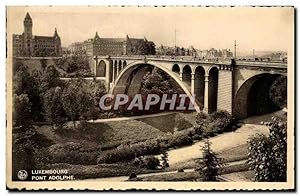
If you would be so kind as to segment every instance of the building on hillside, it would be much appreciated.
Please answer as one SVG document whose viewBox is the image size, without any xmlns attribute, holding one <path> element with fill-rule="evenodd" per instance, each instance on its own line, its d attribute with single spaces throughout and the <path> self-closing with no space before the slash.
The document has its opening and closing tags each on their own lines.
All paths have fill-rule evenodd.
<svg viewBox="0 0 300 196">
<path fill-rule="evenodd" d="M 62 55 L 61 42 L 60 38 L 57 32 L 57 29 L 55 28 L 53 36 L 37 36 L 33 35 L 32 31 L 33 23 L 29 13 L 27 13 L 23 23 L 24 23 L 24 32 L 21 34 L 13 34 L 13 56 L 16 57 L 58 57 Z"/>
<path fill-rule="evenodd" d="M 231 49 L 218 49 L 220 50 L 213 48 L 212 48 L 208 50 L 199 50 L 198 49 L 197 54 L 196 56 L 200 58 L 206 59 L 221 58 L 229 58 L 233 57 L 233 53 L 229 50 Z"/>
<path fill-rule="evenodd" d="M 88 56 L 101 56 L 112 55 L 110 56 L 117 55 L 155 55 L 155 45 L 152 41 L 148 41 L 145 37 L 144 39 L 129 38 L 128 34 L 125 38 L 102 38 L 98 35 L 97 31 L 94 37 L 83 42 L 79 42 L 73 43 L 69 46 L 69 50 L 72 54 L 76 54 L 80 53 L 85 54 Z"/>
<path fill-rule="evenodd" d="M 188 48 L 181 47 L 175 46 L 177 47 L 173 47 L 165 46 L 161 45 L 161 46 L 156 48 L 156 53 L 157 55 L 168 56 L 193 56 L 195 52 L 195 50 L 192 46 Z"/>
</svg>

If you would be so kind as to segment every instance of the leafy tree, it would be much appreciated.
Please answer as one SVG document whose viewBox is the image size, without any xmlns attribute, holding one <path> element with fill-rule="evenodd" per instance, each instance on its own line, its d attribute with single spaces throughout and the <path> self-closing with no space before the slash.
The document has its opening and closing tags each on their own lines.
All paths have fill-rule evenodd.
<svg viewBox="0 0 300 196">
<path fill-rule="evenodd" d="M 153 70 L 145 75 L 143 78 L 142 83 L 141 92 L 147 94 L 151 93 L 152 94 L 157 94 L 159 95 L 166 94 L 173 95 L 171 94 L 181 93 L 182 91 L 178 86 L 174 86 L 172 82 L 173 79 L 167 74 L 163 71 L 157 68 L 153 68 Z"/>
<path fill-rule="evenodd" d="M 30 102 L 27 94 L 19 94 L 21 95 L 14 94 L 14 100 L 13 115 L 13 119 L 16 126 L 21 126 L 26 129 L 31 127 L 32 122 L 31 117 L 31 104 Z"/>
<path fill-rule="evenodd" d="M 43 106 L 42 100 L 40 94 L 39 86 L 40 84 L 40 72 L 34 69 L 31 75 L 30 74 L 28 70 L 28 67 L 22 64 L 16 69 L 16 70 L 13 81 L 14 81 L 13 85 L 14 91 L 14 93 L 18 95 L 23 94 L 27 94 L 30 103 L 32 103 L 31 106 L 31 110 L 32 120 L 36 121 L 40 121 L 43 120 L 42 109 L 42 104 Z"/>
<path fill-rule="evenodd" d="M 31 77 L 27 66 L 22 64 L 19 64 L 17 68 L 16 67 L 16 72 L 14 73 L 13 80 L 13 89 L 15 94 L 19 95 L 23 93 L 28 94 L 30 93 L 32 89 L 32 85 L 30 84 L 31 80 Z"/>
<path fill-rule="evenodd" d="M 277 106 L 281 108 L 286 107 L 287 101 L 287 77 L 285 76 L 280 76 L 274 81 L 270 89 L 270 97 Z"/>
<path fill-rule="evenodd" d="M 268 137 L 262 134 L 258 134 L 250 138 L 248 142 L 249 145 L 248 162 L 251 170 L 254 170 L 255 174 L 255 181 L 259 181 L 280 182 L 286 181 L 287 147 L 287 123 L 280 120 L 272 116 L 272 122 L 264 123 L 269 127 L 270 133 Z"/>
<path fill-rule="evenodd" d="M 204 181 L 217 181 L 217 176 L 219 172 L 220 169 L 224 166 L 223 159 L 217 157 L 217 155 L 212 151 L 211 147 L 211 143 L 207 140 L 206 140 L 204 145 L 202 149 L 202 155 L 203 157 L 198 161 L 196 171 L 198 171 L 203 178 Z"/>
<path fill-rule="evenodd" d="M 106 93 L 106 89 L 104 83 L 101 81 L 95 81 L 97 80 L 88 82 L 88 90 L 90 95 L 94 102 L 94 105 L 97 106 L 99 105 L 99 101 L 102 96 Z"/>
<path fill-rule="evenodd" d="M 41 76 L 40 81 L 40 89 L 41 93 L 43 93 L 52 88 L 54 88 L 58 86 L 62 86 L 62 83 L 60 79 L 59 78 L 59 73 L 55 67 L 54 65 L 49 65 L 51 66 L 46 67 Z"/>
<path fill-rule="evenodd" d="M 88 57 L 84 54 L 80 54 L 80 53 L 75 55 L 64 57 L 56 62 L 56 65 L 60 68 L 67 72 L 69 74 L 74 74 L 78 76 L 92 75 L 90 74 L 92 74 L 90 69 Z"/>
<path fill-rule="evenodd" d="M 62 95 L 62 99 L 63 107 L 66 113 L 71 119 L 73 121 L 74 127 L 76 129 L 76 125 L 75 121 L 79 119 L 80 116 L 87 112 L 93 102 L 93 101 L 88 91 L 88 87 L 86 82 L 82 79 L 71 79 L 67 84 L 63 91 Z"/>
<path fill-rule="evenodd" d="M 45 102 L 44 107 L 45 105 L 45 111 L 47 120 L 52 123 L 52 128 L 55 129 L 55 126 L 61 127 L 66 120 L 65 118 L 66 118 L 65 112 L 63 108 L 62 100 L 61 98 L 62 90 L 60 87 L 56 87 L 56 88 L 49 89 L 45 94 L 44 98 Z"/>
<path fill-rule="evenodd" d="M 155 55 L 155 44 L 153 42 L 144 40 L 140 40 L 135 43 L 134 42 L 132 49 L 131 47 L 131 52 L 132 54 L 141 55 Z"/>
</svg>

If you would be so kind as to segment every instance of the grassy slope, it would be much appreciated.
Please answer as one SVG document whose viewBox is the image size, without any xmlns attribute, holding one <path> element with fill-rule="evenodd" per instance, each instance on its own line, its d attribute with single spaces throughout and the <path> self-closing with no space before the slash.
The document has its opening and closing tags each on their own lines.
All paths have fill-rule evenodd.
<svg viewBox="0 0 300 196">
<path fill-rule="evenodd" d="M 65 128 L 58 130 L 53 130 L 51 126 L 45 125 L 37 127 L 37 131 L 46 137 L 54 143 L 59 143 L 74 142 L 83 144 L 84 146 L 88 146 L 107 145 L 117 143 L 126 143 L 128 142 L 133 143 L 161 136 L 172 133 L 176 130 L 181 130 L 187 128 L 192 127 L 192 124 L 186 119 L 190 119 L 190 117 L 183 118 L 186 116 L 184 115 L 179 115 L 174 113 L 169 115 L 157 117 L 153 117 L 145 119 L 130 120 L 122 121 L 116 121 L 101 123 L 91 123 L 89 129 L 85 130 L 81 130 L 70 128 Z"/>
</svg>

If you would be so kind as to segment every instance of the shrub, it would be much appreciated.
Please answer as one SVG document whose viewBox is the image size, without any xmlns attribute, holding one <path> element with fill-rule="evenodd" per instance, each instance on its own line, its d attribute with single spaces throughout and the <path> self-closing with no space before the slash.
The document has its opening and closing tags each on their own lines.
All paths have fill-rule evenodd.
<svg viewBox="0 0 300 196">
<path fill-rule="evenodd" d="M 65 144 L 55 144 L 49 147 L 49 151 L 52 157 L 52 162 L 55 163 L 61 163 L 78 164 L 89 165 L 96 164 L 97 156 L 99 155 L 98 151 L 94 150 L 84 149 L 81 144 L 72 142 L 69 142 Z"/>
<path fill-rule="evenodd" d="M 157 169 L 158 165 L 159 167 L 160 165 L 159 159 L 153 156 L 147 156 L 144 158 L 144 162 L 145 168 L 150 169 Z"/>
<path fill-rule="evenodd" d="M 257 134 L 248 141 L 249 146 L 248 161 L 251 170 L 254 170 L 255 174 L 255 181 L 267 181 L 276 182 L 280 181 L 281 182 L 286 181 L 286 175 L 287 153 L 287 123 L 276 119 L 274 116 L 272 119 L 273 122 L 267 123 L 265 124 L 269 126 L 270 132 L 269 137 L 261 134 Z"/>
<path fill-rule="evenodd" d="M 192 138 L 187 134 L 189 133 L 183 132 L 178 132 L 171 138 L 170 142 L 170 146 L 168 147 L 180 147 L 186 145 L 192 144 L 193 142 Z"/>
<path fill-rule="evenodd" d="M 100 155 L 97 160 L 98 163 L 114 163 L 122 161 L 129 161 L 141 156 L 148 155 L 157 154 L 162 153 L 163 149 L 167 149 L 173 147 L 177 147 L 187 145 L 194 143 L 192 137 L 196 134 L 195 130 L 191 129 L 183 130 L 184 131 L 175 132 L 173 135 L 169 135 L 162 138 L 158 138 L 150 139 L 145 141 L 132 144 L 122 145 L 118 146 L 117 149 L 113 149 L 105 152 Z"/>
<path fill-rule="evenodd" d="M 218 134 L 222 133 L 226 131 L 231 131 L 235 123 L 235 120 L 228 112 L 220 110 L 212 113 L 208 115 L 203 113 L 199 113 L 196 118 L 196 120 L 197 126 L 193 127 L 198 134 L 202 133 L 204 137 L 212 137 Z"/>
<path fill-rule="evenodd" d="M 23 169 L 29 171 L 33 169 L 47 168 L 48 163 L 51 158 L 48 151 L 47 147 L 53 143 L 42 135 L 37 133 L 33 128 L 24 130 L 22 127 L 23 130 L 17 133 L 13 133 L 12 158 L 12 177 L 14 180 L 18 180 L 17 175 L 18 171 Z"/>
</svg>

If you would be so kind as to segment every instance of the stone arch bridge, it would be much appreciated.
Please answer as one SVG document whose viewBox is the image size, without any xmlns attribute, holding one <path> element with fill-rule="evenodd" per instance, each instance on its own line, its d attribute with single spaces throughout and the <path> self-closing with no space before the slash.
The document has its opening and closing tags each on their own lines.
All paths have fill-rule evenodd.
<svg viewBox="0 0 300 196">
<path fill-rule="evenodd" d="M 147 56 L 129 56 L 103 57 L 95 56 L 92 68 L 97 80 L 104 80 L 110 92 L 114 94 L 119 93 L 125 93 L 132 96 L 140 91 L 142 77 L 149 71 L 149 66 L 156 67 L 162 70 L 175 80 L 188 96 L 195 96 L 197 105 L 198 111 L 211 112 L 218 110 L 225 110 L 232 114 L 238 118 L 245 118 L 252 115 L 270 112 L 275 107 L 271 103 L 268 95 L 269 89 L 275 79 L 282 75 L 287 76 L 287 62 L 255 61 L 243 61 L 231 59 L 217 60 L 210 60 L 196 59 L 191 57 L 187 58 L 179 58 Z"/>
</svg>

